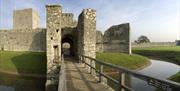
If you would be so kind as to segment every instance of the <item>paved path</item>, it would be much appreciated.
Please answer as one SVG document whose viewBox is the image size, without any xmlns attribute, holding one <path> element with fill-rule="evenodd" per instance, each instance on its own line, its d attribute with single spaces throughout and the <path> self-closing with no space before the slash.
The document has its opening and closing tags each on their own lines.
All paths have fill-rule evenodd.
<svg viewBox="0 0 180 91">
<path fill-rule="evenodd" d="M 86 69 L 84 68 L 82 64 L 77 63 L 77 61 L 72 59 L 65 59 L 66 68 L 67 86 L 67 91 L 110 91 L 110 88 L 98 82 L 92 75 L 88 73 Z"/>
</svg>

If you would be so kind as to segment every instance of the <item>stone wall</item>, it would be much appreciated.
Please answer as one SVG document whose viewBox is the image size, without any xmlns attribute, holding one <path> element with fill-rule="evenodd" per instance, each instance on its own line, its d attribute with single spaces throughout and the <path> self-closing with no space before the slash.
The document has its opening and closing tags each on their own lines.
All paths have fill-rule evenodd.
<svg viewBox="0 0 180 91">
<path fill-rule="evenodd" d="M 135 43 L 132 43 L 132 47 L 156 47 L 169 46 L 176 46 L 176 43 L 174 42 L 152 42 L 150 43 L 143 43 L 139 44 Z"/>
<path fill-rule="evenodd" d="M 96 52 L 103 52 L 103 35 L 101 31 L 96 31 Z"/>
<path fill-rule="evenodd" d="M 130 30 L 129 23 L 124 24 L 116 25 L 115 25 L 111 27 L 106 31 L 105 32 L 103 38 L 103 51 L 106 52 L 122 52 L 131 54 L 131 49 L 130 34 Z"/>
<path fill-rule="evenodd" d="M 78 24 L 78 29 L 77 27 L 78 31 L 78 50 L 80 55 L 83 55 L 88 56 L 94 58 L 96 57 L 96 52 L 95 54 L 96 50 L 96 11 L 92 9 L 84 9 L 80 15 L 79 17 Z M 89 59 L 85 59 L 86 62 L 92 66 L 95 67 L 95 62 L 91 62 Z M 88 71 L 89 73 L 90 71 L 90 67 L 87 67 Z M 92 74 L 95 74 L 95 71 L 92 71 Z"/>
<path fill-rule="evenodd" d="M 30 8 L 31 9 L 16 10 L 13 12 L 13 29 L 32 29 L 39 28 L 40 20 L 39 14 L 37 12 Z"/>
<path fill-rule="evenodd" d="M 62 13 L 61 27 L 64 28 L 68 28 L 66 27 L 72 28 L 77 26 L 77 21 L 76 21 L 72 18 L 75 16 L 71 13 Z"/>
<path fill-rule="evenodd" d="M 47 18 L 47 27 L 46 38 L 46 42 L 47 48 L 46 46 L 47 64 L 47 76 L 46 87 L 46 91 L 48 91 L 52 89 L 54 89 L 50 87 L 58 84 L 58 79 L 57 74 L 58 76 L 59 72 L 58 66 L 61 59 L 61 18 L 62 10 L 60 5 L 48 5 L 46 6 Z"/>
<path fill-rule="evenodd" d="M 11 51 L 37 51 L 35 52 L 43 51 L 43 53 L 46 49 L 46 42 L 45 38 L 46 30 L 44 29 L 37 29 L 31 30 L 33 29 L 27 29 L 29 30 L 23 29 L 19 30 L 15 29 L 16 30 L 0 30 L 0 50 Z"/>
<path fill-rule="evenodd" d="M 96 44 L 96 11 L 92 9 L 84 9 L 80 15 L 79 18 L 78 23 L 78 27 L 77 29 L 79 34 L 77 35 L 79 36 L 78 39 L 79 43 L 77 44 L 79 44 L 79 48 L 78 48 L 80 52 L 78 53 L 95 58 Z"/>
</svg>

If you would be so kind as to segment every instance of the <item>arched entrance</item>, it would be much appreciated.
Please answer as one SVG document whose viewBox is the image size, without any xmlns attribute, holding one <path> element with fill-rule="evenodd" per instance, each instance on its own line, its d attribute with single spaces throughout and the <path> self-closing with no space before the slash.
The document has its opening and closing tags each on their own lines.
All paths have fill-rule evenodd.
<svg viewBox="0 0 180 91">
<path fill-rule="evenodd" d="M 75 48 L 74 44 L 75 46 L 73 39 L 73 37 L 69 35 L 65 35 L 64 37 L 63 35 L 62 42 L 62 54 L 64 54 L 64 57 L 74 57 L 75 55 Z"/>
</svg>

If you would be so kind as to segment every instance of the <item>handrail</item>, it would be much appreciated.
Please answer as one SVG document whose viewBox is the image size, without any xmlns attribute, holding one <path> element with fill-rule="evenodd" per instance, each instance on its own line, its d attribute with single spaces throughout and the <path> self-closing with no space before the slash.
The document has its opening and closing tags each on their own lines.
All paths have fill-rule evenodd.
<svg viewBox="0 0 180 91">
<path fill-rule="evenodd" d="M 59 80 L 58 91 L 67 91 L 66 84 L 66 75 L 65 70 L 66 66 L 65 68 L 64 57 L 64 55 L 62 55 L 61 60 L 61 66 L 59 74 Z"/>
<path fill-rule="evenodd" d="M 122 77 L 125 77 L 125 74 L 131 75 L 145 81 L 146 82 L 150 85 L 155 87 L 158 88 L 168 91 L 178 91 L 180 88 L 180 84 L 175 82 L 170 81 L 157 78 L 156 78 L 149 76 L 143 74 L 138 72 L 127 69 L 123 67 L 108 63 L 97 60 L 97 59 L 82 55 L 80 55 L 80 61 L 84 63 L 90 67 L 90 68 L 95 70 L 99 75 L 99 81 L 101 82 L 102 77 L 104 77 L 112 81 L 119 86 L 119 87 L 118 91 L 121 91 L 125 89 L 130 91 L 134 91 L 133 89 L 125 85 L 124 82 L 125 79 Z M 105 74 L 104 75 L 103 68 L 105 66 L 115 69 L 119 72 L 119 80 L 117 80 Z M 90 64 L 89 64 L 82 59 L 86 59 L 85 58 L 89 59 L 91 61 L 95 61 L 96 63 L 100 65 L 100 69 L 98 70 Z M 91 63 L 93 62 L 89 62 Z"/>
</svg>

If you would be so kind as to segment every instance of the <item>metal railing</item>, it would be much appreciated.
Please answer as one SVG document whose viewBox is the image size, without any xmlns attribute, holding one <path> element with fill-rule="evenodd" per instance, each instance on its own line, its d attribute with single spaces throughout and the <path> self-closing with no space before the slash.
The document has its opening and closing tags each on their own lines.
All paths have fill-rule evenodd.
<svg viewBox="0 0 180 91">
<path fill-rule="evenodd" d="M 118 89 L 116 90 L 120 91 L 124 91 L 126 90 L 130 91 L 134 91 L 130 86 L 129 88 L 126 84 L 125 86 L 125 75 L 128 75 L 126 74 L 133 76 L 142 80 L 143 80 L 149 84 L 147 85 L 150 85 L 157 88 L 167 91 L 180 91 L 180 84 L 178 83 L 166 80 L 164 80 L 148 76 L 141 74 L 141 73 L 130 70 L 127 69 L 120 66 L 115 65 L 108 63 L 103 62 L 93 58 L 87 56 L 81 55 L 80 58 L 80 62 L 84 63 L 90 67 L 90 70 L 91 72 L 93 68 L 99 75 L 99 82 L 101 82 L 103 78 L 104 77 L 109 80 L 110 80 L 116 84 L 118 85 Z M 108 75 L 104 73 L 104 70 L 103 70 L 105 66 L 116 70 L 118 71 L 119 79 L 120 80 L 117 80 Z M 95 66 L 94 68 L 91 63 L 94 61 L 96 64 L 100 65 L 99 69 L 98 70 Z M 87 63 L 85 60 L 86 59 L 90 60 L 91 61 Z"/>
<path fill-rule="evenodd" d="M 64 57 L 64 55 L 62 55 L 61 60 L 61 64 L 59 65 L 61 65 L 59 74 L 59 78 L 58 91 L 67 91 L 66 84 L 66 74 L 65 70 L 66 66 L 65 68 Z"/>
</svg>

